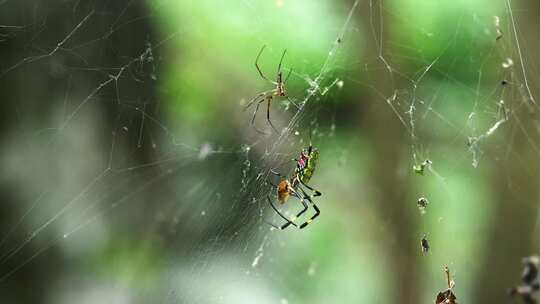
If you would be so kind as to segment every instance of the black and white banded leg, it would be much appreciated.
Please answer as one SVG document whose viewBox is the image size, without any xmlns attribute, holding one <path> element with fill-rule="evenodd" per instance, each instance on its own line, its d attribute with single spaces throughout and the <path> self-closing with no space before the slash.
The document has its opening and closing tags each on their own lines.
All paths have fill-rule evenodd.
<svg viewBox="0 0 540 304">
<path fill-rule="evenodd" d="M 267 225 L 268 224 L 275 228 L 280 230 L 284 230 L 285 229 L 291 225 L 298 227 L 295 223 L 290 220 L 279 211 L 272 202 L 272 201 L 268 195 L 267 198 L 267 199 L 269 203 L 276 213 L 282 218 L 286 221 L 286 223 L 280 226 L 278 226 L 274 224 L 267 221 Z"/>
<path fill-rule="evenodd" d="M 312 198 L 316 196 L 320 196 L 321 194 L 320 192 L 311 188 L 315 193 L 310 196 L 308 196 L 302 188 L 300 188 L 302 192 L 304 195 L 304 199 L 307 199 L 312 206 L 315 211 L 315 213 L 312 217 L 298 227 L 301 229 L 305 228 L 308 225 L 312 222 L 313 222 L 315 218 L 317 218 L 320 214 L 321 213 L 319 208 L 317 206 L 313 201 Z"/>
</svg>

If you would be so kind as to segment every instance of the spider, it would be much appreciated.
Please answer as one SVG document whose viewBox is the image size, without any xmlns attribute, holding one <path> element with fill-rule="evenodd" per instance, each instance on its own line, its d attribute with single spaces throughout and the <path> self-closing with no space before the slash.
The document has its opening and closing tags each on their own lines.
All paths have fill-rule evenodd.
<svg viewBox="0 0 540 304">
<path fill-rule="evenodd" d="M 270 90 L 260 93 L 250 100 L 244 109 L 246 110 L 254 104 L 256 103 L 256 108 L 255 108 L 251 122 L 251 124 L 255 129 L 258 133 L 264 133 L 255 127 L 255 121 L 256 115 L 261 104 L 266 101 L 267 103 L 267 121 L 268 123 L 277 134 L 278 132 L 274 126 L 270 119 L 270 107 L 271 103 L 275 97 L 282 97 L 286 98 L 289 102 L 299 109 L 298 105 L 297 105 L 289 98 L 285 89 L 285 85 L 290 76 L 292 72 L 291 68 L 287 76 L 283 81 L 283 74 L 281 68 L 283 59 L 284 59 L 287 50 L 285 49 L 282 54 L 277 70 L 276 81 L 272 81 L 265 76 L 258 65 L 258 61 L 266 46 L 265 44 L 259 52 L 256 58 L 255 62 L 255 66 L 259 73 L 262 78 L 276 86 L 274 89 Z"/>
<path fill-rule="evenodd" d="M 278 199 L 282 205 L 292 196 L 296 197 L 301 201 L 303 208 L 295 217 L 290 220 L 281 213 L 274 205 L 268 195 L 267 197 L 268 201 L 276 213 L 287 222 L 280 226 L 269 223 L 272 226 L 277 229 L 283 230 L 291 225 L 299 227 L 293 222 L 309 209 L 309 205 L 306 200 L 313 206 L 315 213 L 309 220 L 299 226 L 301 230 L 311 223 L 314 219 L 320 215 L 320 211 L 316 204 L 313 202 L 312 198 L 323 195 L 321 192 L 307 185 L 313 175 L 318 164 L 319 153 L 318 149 L 313 148 L 311 144 L 308 148 L 301 151 L 299 159 L 295 159 L 296 163 L 296 167 L 291 178 L 288 179 L 279 173 L 272 170 L 270 171 L 282 179 L 276 187 Z M 305 188 L 306 188 L 313 192 L 311 195 L 307 195 Z"/>
</svg>

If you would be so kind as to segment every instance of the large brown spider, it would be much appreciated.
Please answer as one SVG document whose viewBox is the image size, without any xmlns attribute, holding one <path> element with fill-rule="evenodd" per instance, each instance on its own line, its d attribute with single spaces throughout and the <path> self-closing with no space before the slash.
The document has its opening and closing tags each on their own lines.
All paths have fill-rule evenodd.
<svg viewBox="0 0 540 304">
<path fill-rule="evenodd" d="M 267 121 L 268 123 L 276 133 L 279 133 L 272 123 L 270 119 L 270 107 L 272 100 L 276 97 L 284 97 L 292 104 L 296 107 L 299 108 L 295 103 L 290 100 L 287 94 L 285 89 L 285 85 L 290 76 L 292 72 L 291 68 L 287 76 L 283 81 L 283 74 L 281 70 L 282 62 L 286 53 L 286 49 L 284 50 L 279 63 L 276 77 L 276 81 L 272 81 L 265 76 L 258 65 L 258 61 L 260 57 L 266 46 L 265 44 L 261 49 L 257 56 L 255 61 L 255 65 L 261 77 L 265 80 L 271 83 L 276 86 L 274 89 L 263 92 L 257 95 L 252 99 L 248 103 L 245 108 L 246 110 L 251 106 L 256 103 L 257 104 L 250 124 L 254 127 L 257 132 L 261 133 L 265 133 L 255 127 L 255 119 L 260 105 L 265 101 L 267 102 Z"/>
</svg>

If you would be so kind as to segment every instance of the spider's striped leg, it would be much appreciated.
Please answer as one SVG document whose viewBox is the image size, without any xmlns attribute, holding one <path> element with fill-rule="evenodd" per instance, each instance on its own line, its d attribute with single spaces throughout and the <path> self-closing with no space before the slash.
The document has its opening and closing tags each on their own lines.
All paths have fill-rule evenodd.
<svg viewBox="0 0 540 304">
<path fill-rule="evenodd" d="M 300 229 L 302 229 L 304 228 L 311 223 L 314 219 L 320 215 L 320 211 L 318 207 L 313 203 L 313 208 L 314 208 L 316 212 L 309 220 L 299 226 Z"/>
<path fill-rule="evenodd" d="M 305 198 L 301 198 L 298 196 L 297 196 L 300 200 L 303 206 L 303 208 L 296 216 L 291 219 L 292 222 L 295 222 L 301 215 L 307 211 L 309 207 L 308 203 L 305 202 Z"/>
<path fill-rule="evenodd" d="M 301 187 L 300 189 L 304 195 L 304 199 L 306 199 L 310 202 L 314 209 L 315 210 L 315 214 L 308 220 L 304 223 L 299 226 L 300 230 L 304 228 L 312 222 L 316 218 L 321 214 L 320 210 L 317 206 L 312 200 L 313 197 L 318 196 L 317 193 L 320 195 L 320 192 L 316 191 L 316 193 L 310 196 L 309 197 Z"/>
<path fill-rule="evenodd" d="M 287 223 L 283 226 L 287 226 L 291 224 L 293 224 L 294 226 L 298 226 L 295 223 L 295 222 L 301 215 L 307 211 L 309 207 L 308 203 L 305 202 L 305 199 L 307 195 L 304 191 L 304 197 L 300 196 L 297 192 L 291 189 L 291 192 L 293 196 L 299 199 L 303 206 L 303 209 L 295 216 L 291 219 L 290 220 L 288 219 L 290 222 L 291 223 Z"/>
<path fill-rule="evenodd" d="M 283 229 L 287 227 L 292 224 L 293 226 L 298 227 L 295 223 L 296 220 L 304 213 L 308 210 L 309 206 L 305 201 L 306 200 L 302 199 L 300 200 L 304 208 L 295 216 L 291 219 L 290 219 L 288 223 L 285 224 L 279 229 Z"/>
<path fill-rule="evenodd" d="M 297 225 L 291 221 L 280 212 L 274 205 L 271 200 L 269 196 L 267 196 L 267 199 L 269 203 L 276 213 L 282 218 L 288 222 L 286 223 L 281 226 L 277 226 L 269 222 L 265 222 L 268 224 L 277 229 L 283 230 L 284 229 L 291 225 L 297 227 Z"/>
</svg>

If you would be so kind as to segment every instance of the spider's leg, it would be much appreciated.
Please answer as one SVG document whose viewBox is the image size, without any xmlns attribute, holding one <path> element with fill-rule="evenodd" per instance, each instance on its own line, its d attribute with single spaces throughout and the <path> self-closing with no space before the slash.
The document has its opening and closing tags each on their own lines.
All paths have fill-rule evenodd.
<svg viewBox="0 0 540 304">
<path fill-rule="evenodd" d="M 283 227 L 286 225 L 289 226 L 287 225 L 288 223 L 281 226 L 278 226 L 266 220 L 264 222 L 269 225 L 276 229 L 283 230 L 287 227 Z"/>
<path fill-rule="evenodd" d="M 299 226 L 300 230 L 304 228 L 312 222 L 316 218 L 321 214 L 320 210 L 314 202 L 313 202 L 312 198 L 316 196 L 320 195 L 320 192 L 313 190 L 316 194 L 308 195 L 307 194 L 303 188 L 299 187 L 300 190 L 304 196 L 303 200 L 301 201 L 307 200 L 310 202 L 313 207 L 315 211 L 315 214 L 308 220 L 304 223 Z M 302 213 L 305 212 L 304 209 Z M 297 218 L 293 219 L 296 220 L 296 219 Z"/>
<path fill-rule="evenodd" d="M 280 173 L 274 170 L 275 169 L 270 169 L 270 172 L 275 175 L 283 179 L 286 179 L 286 177 Z"/>
<path fill-rule="evenodd" d="M 288 80 L 292 73 L 293 69 L 291 69 L 293 68 L 289 69 L 289 72 L 283 83 L 286 84 Z"/>
<path fill-rule="evenodd" d="M 290 225 L 291 224 L 297 227 L 297 226 L 295 223 L 295 222 L 301 215 L 307 211 L 309 207 L 308 203 L 306 203 L 305 199 L 307 196 L 303 190 L 302 191 L 304 195 L 303 199 L 296 191 L 295 191 L 291 189 L 291 193 L 297 198 L 299 199 L 302 204 L 304 208 L 295 216 L 291 219 L 289 220 L 290 222 L 283 225 L 282 227 L 286 227 Z"/>
<path fill-rule="evenodd" d="M 304 228 L 312 222 L 316 218 L 320 215 L 320 211 L 318 207 L 313 203 L 312 203 L 316 213 L 307 221 L 299 226 L 300 229 L 302 229 Z"/>
<path fill-rule="evenodd" d="M 321 192 L 309 186 L 299 179 L 298 179 L 303 186 L 314 192 L 315 193 L 311 196 L 314 197 L 321 196 L 322 194 Z"/>
<path fill-rule="evenodd" d="M 291 225 L 297 227 L 297 225 L 285 217 L 274 205 L 271 200 L 269 196 L 267 196 L 267 199 L 269 203 L 276 213 L 287 222 L 281 226 L 277 226 L 269 222 L 267 222 L 268 224 L 277 229 L 283 230 L 284 229 Z"/>
<path fill-rule="evenodd" d="M 260 106 L 265 100 L 266 99 L 261 99 L 263 100 L 258 101 L 257 105 L 253 114 L 252 121 L 251 119 L 251 124 L 256 131 L 262 134 L 266 134 L 265 132 L 258 129 L 255 125 L 255 123 L 256 115 Z"/>
<path fill-rule="evenodd" d="M 279 177 L 279 178 L 284 180 L 288 178 L 287 177 L 276 171 L 272 168 L 268 171 L 273 174 Z M 270 181 L 269 182 L 273 187 L 277 189 L 278 187 L 278 185 L 276 185 Z"/>
<path fill-rule="evenodd" d="M 272 123 L 270 119 L 270 107 L 272 99 L 271 95 L 270 97 L 267 98 L 267 121 L 274 131 L 279 134 L 279 133 L 275 127 Z"/>
<path fill-rule="evenodd" d="M 251 123 L 253 126 L 255 121 L 256 115 L 261 104 L 264 100 L 264 99 L 260 100 L 259 100 L 256 107 L 254 112 L 253 115 L 251 122 Z"/>
<path fill-rule="evenodd" d="M 304 198 L 303 198 L 300 200 L 303 206 L 303 208 L 296 216 L 291 219 L 291 222 L 295 222 L 301 215 L 307 211 L 309 207 L 308 203 L 306 203 Z"/>
<path fill-rule="evenodd" d="M 268 183 L 269 183 L 275 188 L 279 187 L 273 183 L 274 182 L 268 181 Z"/>
<path fill-rule="evenodd" d="M 300 110 L 300 107 L 287 96 L 286 95 L 286 99 L 292 104 L 299 110 Z"/>
<path fill-rule="evenodd" d="M 273 82 L 267 78 L 263 73 L 260 68 L 258 64 L 258 61 L 260 57 L 266 46 L 267 45 L 263 45 L 263 46 L 257 56 L 255 61 L 255 65 L 261 77 L 266 80 L 270 82 Z"/>
<path fill-rule="evenodd" d="M 244 111 L 248 109 L 250 107 L 258 100 L 262 97 L 266 95 L 269 92 L 267 91 L 265 92 L 263 92 L 257 95 L 249 101 L 245 107 L 244 106 Z"/>
<path fill-rule="evenodd" d="M 316 218 L 321 214 L 320 210 L 317 206 L 312 200 L 311 197 L 313 197 L 313 195 L 311 196 L 305 196 L 304 198 L 308 200 L 311 204 L 313 207 L 315 211 L 315 214 L 308 220 L 304 223 L 299 226 L 300 230 L 304 228 L 312 222 Z M 305 193 L 303 190 L 302 191 L 305 195 Z"/>
<path fill-rule="evenodd" d="M 282 54 L 278 67 L 277 72 L 279 74 L 281 70 L 282 62 L 285 56 L 287 50 L 285 49 Z"/>
</svg>

